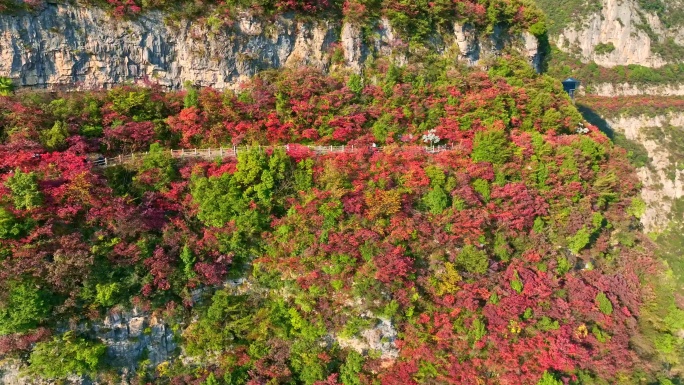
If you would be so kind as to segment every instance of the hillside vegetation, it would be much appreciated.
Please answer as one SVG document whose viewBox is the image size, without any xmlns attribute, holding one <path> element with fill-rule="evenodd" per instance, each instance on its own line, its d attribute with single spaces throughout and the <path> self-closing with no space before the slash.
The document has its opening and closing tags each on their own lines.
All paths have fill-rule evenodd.
<svg viewBox="0 0 684 385">
<path fill-rule="evenodd" d="M 397 67 L 381 60 L 363 76 L 336 73 L 330 76 L 306 69 L 262 73 L 237 93 L 206 89 L 164 93 L 153 87 L 121 86 L 107 92 L 56 94 L 25 92 L 0 99 L 1 154 L 0 277 L 0 354 L 26 360 L 26 374 L 62 378 L 74 373 L 116 383 L 118 369 L 107 365 L 106 348 L 93 332 L 72 326 L 98 318 L 113 306 L 155 309 L 174 325 L 184 358 L 153 367 L 140 362 L 135 381 L 160 383 L 251 384 L 279 383 L 330 384 L 545 384 L 670 383 L 682 371 L 682 304 L 665 275 L 667 268 L 651 255 L 652 242 L 639 232 L 639 183 L 625 151 L 615 146 L 593 126 L 583 130 L 582 119 L 556 81 L 536 74 L 528 65 L 509 57 L 497 61 L 487 73 L 440 61 L 421 66 Z M 164 148 L 246 145 L 290 145 L 252 150 L 214 162 L 171 159 Z M 87 154 L 150 150 L 138 163 L 96 169 Z M 386 322 L 397 333 L 378 350 L 353 347 L 363 334 Z M 316 155 L 301 144 L 355 145 L 354 153 Z M 415 146 L 445 144 L 452 150 L 430 155 Z M 221 287 L 227 279 L 246 278 L 244 285 Z M 374 152 L 373 142 L 385 148 Z"/>
<path fill-rule="evenodd" d="M 645 211 L 632 153 L 618 146 L 581 116 L 557 79 L 536 73 L 523 58 L 503 53 L 485 60 L 488 69 L 466 67 L 446 55 L 428 54 L 400 66 L 388 58 L 372 59 L 360 75 L 335 67 L 327 74 L 307 67 L 263 71 L 234 91 L 188 86 L 182 91 L 166 92 L 154 83 L 119 85 L 109 90 L 66 93 L 14 90 L 8 79 L 0 79 L 0 359 L 17 364 L 28 381 L 50 380 L 60 384 L 85 378 L 99 383 L 218 384 L 404 385 L 431 384 L 559 385 L 564 384 L 681 384 L 684 373 L 684 299 L 679 292 L 682 270 L 672 255 L 654 254 L 654 241 L 642 233 L 639 219 Z M 113 1 L 93 3 L 122 18 L 144 17 L 146 11 L 160 10 L 171 19 L 185 17 L 226 26 L 245 8 L 265 18 L 284 11 L 310 18 L 334 17 L 364 23 L 386 16 L 408 44 L 421 44 L 442 26 L 458 21 L 472 23 L 482 35 L 501 27 L 545 37 L 544 17 L 536 7 L 523 0 L 405 1 L 401 0 L 210 2 Z M 116 348 L 100 320 L 128 308 L 166 325 L 177 349 L 155 362 L 147 350 L 132 367 L 111 360 Z M 173 157 L 170 149 L 233 148 L 239 154 L 211 160 Z M 2 12 L 30 12 L 45 4 L 0 0 Z M 94 159 L 137 153 L 133 161 L 102 168 Z M 345 152 L 318 154 L 308 146 L 345 146 Z M 675 229 L 656 241 L 680 248 Z M 151 326 L 132 339 L 143 339 L 154 333 Z"/>
</svg>

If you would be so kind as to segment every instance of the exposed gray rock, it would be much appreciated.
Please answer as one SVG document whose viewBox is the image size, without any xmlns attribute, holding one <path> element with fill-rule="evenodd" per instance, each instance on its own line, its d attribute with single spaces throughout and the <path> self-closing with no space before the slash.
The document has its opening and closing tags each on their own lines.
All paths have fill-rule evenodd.
<svg viewBox="0 0 684 385">
<path fill-rule="evenodd" d="M 364 61 L 367 54 L 365 47 L 361 38 L 361 30 L 359 26 L 351 23 L 345 23 L 342 28 L 341 35 L 341 44 L 344 51 L 345 63 L 348 66 L 357 73 L 361 71 L 361 67 L 360 64 Z"/>
<path fill-rule="evenodd" d="M 471 64 L 476 63 L 479 59 L 480 49 L 476 31 L 472 26 L 466 24 L 462 25 L 458 23 L 454 25 L 454 31 L 456 39 L 456 43 L 459 49 L 459 59 L 466 60 Z"/>
<path fill-rule="evenodd" d="M 653 138 L 647 134 L 648 128 L 684 127 L 684 113 L 671 113 L 667 115 L 643 116 L 621 116 L 606 120 L 611 129 L 624 134 L 626 138 L 637 142 L 643 145 L 647 151 L 650 159 L 651 167 L 642 167 L 636 170 L 643 185 L 641 196 L 647 206 L 646 211 L 641 219 L 646 232 L 658 232 L 667 227 L 674 200 L 684 197 L 684 170 L 676 169 L 676 162 L 668 151 L 668 138 Z"/>
<path fill-rule="evenodd" d="M 645 85 L 632 84 L 628 83 L 620 83 L 616 84 L 608 83 L 600 83 L 598 84 L 592 84 L 589 89 L 582 87 L 581 90 L 582 94 L 588 94 L 607 97 L 622 96 L 654 95 L 665 96 L 680 96 L 684 95 L 684 85 L 680 84 Z"/>
<path fill-rule="evenodd" d="M 186 80 L 200 86 L 231 88 L 263 69 L 310 65 L 326 70 L 330 68 L 332 55 L 337 47 L 342 47 L 346 66 L 355 71 L 362 71 L 365 61 L 374 56 L 387 56 L 401 64 L 406 63 L 410 55 L 407 44 L 401 41 L 386 19 L 382 19 L 373 34 L 364 38 L 359 26 L 324 20 L 314 22 L 298 20 L 293 14 L 282 15 L 271 21 L 263 21 L 247 13 L 239 14 L 231 27 L 215 29 L 186 20 L 167 25 L 161 12 L 149 12 L 133 20 L 116 20 L 98 8 L 69 5 L 47 4 L 43 10 L 34 14 L 0 15 L 0 75 L 12 78 L 18 86 L 27 87 L 77 89 L 108 88 L 116 84 L 146 79 L 172 89 L 180 88 Z M 531 63 L 538 64 L 537 40 L 531 35 L 511 37 L 498 32 L 484 40 L 471 28 L 457 25 L 453 36 L 430 38 L 436 52 L 447 52 L 456 39 L 464 58 L 471 64 L 477 64 L 481 58 L 504 46 L 513 45 L 530 58 Z"/>
<path fill-rule="evenodd" d="M 360 332 L 358 337 L 349 338 L 337 337 L 335 341 L 343 348 L 350 348 L 362 354 L 367 354 L 370 350 L 379 351 L 381 359 L 388 360 L 392 360 L 398 357 L 399 351 L 395 344 L 397 336 L 397 332 L 390 320 L 381 318 L 373 328 L 367 329 Z"/>
<path fill-rule="evenodd" d="M 678 44 L 684 43 L 684 28 L 669 28 L 662 23 L 658 16 L 641 8 L 637 0 L 602 0 L 602 6 L 601 10 L 579 20 L 577 24 L 567 26 L 559 36 L 554 37 L 559 48 L 567 52 L 576 53 L 586 62 L 593 61 L 602 66 L 610 67 L 618 65 L 636 64 L 651 67 L 660 67 L 668 63 L 665 59 L 653 51 L 653 45 L 671 38 Z M 604 52 L 595 48 L 600 44 L 611 45 L 615 48 L 609 52 Z M 648 34 L 645 27 L 649 28 L 654 33 Z M 659 40 L 653 41 L 654 35 Z"/>
<path fill-rule="evenodd" d="M 174 339 L 174 333 L 167 325 L 156 317 L 136 309 L 129 311 L 111 311 L 101 323 L 95 323 L 87 327 L 95 333 L 96 338 L 100 339 L 107 347 L 107 361 L 113 366 L 135 370 L 141 360 L 146 356 L 151 365 L 155 366 L 169 359 L 176 352 L 177 345 Z"/>
<path fill-rule="evenodd" d="M 147 359 L 148 366 L 155 367 L 161 363 L 175 358 L 178 349 L 174 334 L 168 325 L 154 315 L 135 309 L 125 311 L 115 310 L 110 311 L 102 321 L 89 324 L 83 324 L 79 326 L 79 331 L 92 336 L 106 345 L 107 364 L 118 369 L 125 380 L 127 374 L 134 373 L 143 359 Z M 0 384 L 8 385 L 51 384 L 54 382 L 39 379 L 24 377 L 22 371 L 24 363 L 14 360 L 9 360 L 4 362 L 0 361 Z M 66 383 L 77 385 L 87 385 L 93 382 L 78 376 L 71 376 Z"/>
</svg>

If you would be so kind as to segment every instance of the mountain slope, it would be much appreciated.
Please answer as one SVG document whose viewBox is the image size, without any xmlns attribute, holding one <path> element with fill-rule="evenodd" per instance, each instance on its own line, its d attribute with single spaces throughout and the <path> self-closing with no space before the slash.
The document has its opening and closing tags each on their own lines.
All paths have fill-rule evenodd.
<svg viewBox="0 0 684 385">
<path fill-rule="evenodd" d="M 684 373 L 684 302 L 678 292 L 681 268 L 670 255 L 657 254 L 640 221 L 653 213 L 640 195 L 640 146 L 628 153 L 583 118 L 558 81 L 530 67 L 525 32 L 544 38 L 545 27 L 536 8 L 525 2 L 503 0 L 443 2 L 363 2 L 263 1 L 197 5 L 193 14 L 176 2 L 115 3 L 87 12 L 73 5 L 50 4 L 30 11 L 3 1 L 7 31 L 0 51 L 19 58 L 13 79 L 21 86 L 79 89 L 75 79 L 85 79 L 84 89 L 143 77 L 141 84 L 74 92 L 10 91 L 4 80 L 0 103 L 0 381 L 13 384 L 28 382 L 204 384 L 521 384 L 674 384 Z M 261 50 L 257 65 L 234 75 L 231 65 L 251 45 L 267 49 L 271 43 L 283 50 L 276 55 Z M 149 63 L 132 61 L 147 52 L 139 47 L 155 48 L 148 57 L 171 69 L 158 80 L 138 75 Z M 76 65 L 69 55 L 81 45 L 95 44 L 92 37 L 104 37 L 108 45 Z M 222 147 L 213 161 L 200 157 L 174 158 L 174 153 Z M 107 168 L 93 160 L 132 153 L 143 155 Z M 674 228 L 655 241 L 675 252 L 681 243 Z M 196 44 L 173 39 L 195 29 L 183 19 L 199 23 Z M 193 65 L 207 64 L 199 72 L 177 65 L 184 51 Z M 105 38 L 119 27 L 131 37 L 117 43 Z M 283 24 L 283 35 L 271 36 L 265 20 Z M 203 47 L 220 53 L 214 65 L 203 53 Z M 18 51 L 21 42 L 37 42 L 34 51 Z M 249 16 L 231 12 L 251 4 Z M 61 76 L 50 65 L 60 62 L 66 70 Z"/>
</svg>

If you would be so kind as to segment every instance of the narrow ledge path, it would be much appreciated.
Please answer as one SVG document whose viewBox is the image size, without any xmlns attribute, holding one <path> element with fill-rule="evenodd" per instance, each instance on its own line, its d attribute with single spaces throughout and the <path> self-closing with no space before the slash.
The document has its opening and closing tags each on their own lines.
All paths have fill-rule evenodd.
<svg viewBox="0 0 684 385">
<path fill-rule="evenodd" d="M 393 146 L 389 147 L 371 146 L 313 146 L 293 145 L 269 146 L 249 146 L 194 149 L 164 150 L 164 153 L 169 153 L 172 158 L 198 158 L 210 160 L 228 158 L 236 158 L 237 154 L 242 152 L 256 149 L 267 150 L 273 150 L 277 148 L 281 148 L 287 151 L 293 150 L 297 148 L 307 148 L 318 155 L 323 155 L 333 153 L 353 153 L 367 151 L 389 151 L 393 150 L 410 151 L 433 154 L 458 148 L 450 145 L 430 146 Z M 150 152 L 141 152 L 111 157 L 101 157 L 93 160 L 93 164 L 100 167 L 108 167 L 118 165 L 131 163 L 137 160 L 143 159 Z"/>
</svg>

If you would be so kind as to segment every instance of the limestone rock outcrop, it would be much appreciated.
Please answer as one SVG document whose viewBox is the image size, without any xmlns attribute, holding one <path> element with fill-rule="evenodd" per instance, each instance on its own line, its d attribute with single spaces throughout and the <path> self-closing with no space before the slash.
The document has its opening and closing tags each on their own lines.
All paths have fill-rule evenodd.
<svg viewBox="0 0 684 385">
<path fill-rule="evenodd" d="M 655 14 L 647 12 L 640 8 L 636 0 L 602 0 L 602 11 L 591 14 L 577 21 L 577 24 L 568 26 L 557 36 L 553 37 L 559 48 L 567 52 L 576 53 L 586 62 L 593 61 L 602 66 L 608 67 L 633 64 L 656 68 L 664 65 L 668 62 L 653 50 L 654 45 L 669 38 L 680 44 L 684 39 L 684 31 L 674 28 L 667 28 Z M 647 33 L 647 28 L 651 30 L 651 34 Z"/>
<path fill-rule="evenodd" d="M 611 129 L 624 134 L 626 138 L 638 142 L 646 148 L 650 161 L 649 166 L 638 168 L 637 173 L 644 186 L 641 193 L 642 199 L 647 203 L 647 208 L 641 220 L 647 232 L 657 232 L 666 228 L 670 220 L 669 216 L 672 211 L 673 201 L 684 197 L 684 171 L 677 166 L 683 164 L 682 159 L 673 159 L 674 154 L 668 151 L 668 146 L 665 142 L 671 140 L 666 136 L 648 134 L 656 130 L 670 130 L 674 128 L 684 131 L 684 113 L 672 113 L 668 115 L 645 116 L 621 116 L 616 118 L 608 119 L 607 122 Z"/>
<path fill-rule="evenodd" d="M 174 354 L 178 346 L 173 333 L 168 325 L 160 319 L 150 314 L 134 309 L 130 311 L 110 311 L 103 321 L 90 326 L 88 332 L 94 332 L 96 338 L 107 346 L 107 361 L 110 365 L 134 370 L 144 356 L 148 359 L 150 365 L 155 366 L 165 361 Z"/>
<path fill-rule="evenodd" d="M 362 354 L 366 354 L 370 351 L 375 351 L 379 353 L 382 360 L 394 360 L 399 356 L 399 351 L 395 344 L 397 337 L 397 332 L 393 325 L 389 319 L 379 319 L 374 327 L 361 331 L 358 336 L 348 338 L 344 338 L 340 336 L 336 336 L 336 342 L 343 348 L 350 348 Z"/>
<path fill-rule="evenodd" d="M 360 27 L 330 20 L 304 21 L 289 13 L 266 22 L 246 13 L 238 15 L 232 25 L 213 29 L 205 25 L 189 21 L 167 22 L 161 12 L 149 12 L 131 20 L 117 20 L 98 8 L 48 3 L 42 11 L 12 15 L 0 15 L 0 76 L 10 77 L 17 86 L 54 89 L 83 89 L 108 88 L 116 84 L 147 79 L 170 89 L 180 88 L 186 80 L 198 86 L 212 86 L 218 88 L 233 88 L 241 81 L 264 69 L 307 64 L 326 70 L 335 65 L 345 65 L 355 71 L 361 71 L 365 62 L 374 56 L 388 56 L 400 64 L 408 61 L 408 45 L 400 40 L 387 20 L 381 20 L 372 36 L 364 38 Z M 456 24 L 453 36 L 435 36 L 430 42 L 438 52 L 449 53 L 456 43 L 461 50 L 461 56 L 471 64 L 505 46 L 516 46 L 537 68 L 540 60 L 536 39 L 533 35 L 511 36 L 499 32 L 486 39 L 471 29 Z M 343 63 L 339 63 L 339 50 L 343 51 Z"/>
<path fill-rule="evenodd" d="M 161 363 L 175 358 L 179 352 L 176 336 L 167 323 L 154 315 L 137 309 L 123 311 L 113 310 L 107 313 L 103 320 L 88 324 L 82 324 L 78 328 L 81 333 L 91 336 L 94 340 L 98 340 L 106 346 L 106 360 L 109 365 L 118 369 L 124 382 L 128 377 L 132 377 L 141 364 L 155 369 Z M 17 385 L 51 385 L 57 382 L 31 377 L 24 376 L 25 363 L 15 360 L 0 360 L 0 384 Z M 68 384 L 89 385 L 94 383 L 86 377 L 73 375 L 66 380 Z"/>
<path fill-rule="evenodd" d="M 684 96 L 684 84 L 672 84 L 650 85 L 642 85 L 626 83 L 619 83 L 615 84 L 611 83 L 600 83 L 596 84 L 592 84 L 588 90 L 582 86 L 581 91 L 582 94 L 588 94 L 605 97 L 626 96 L 654 95 L 663 96 Z"/>
</svg>

